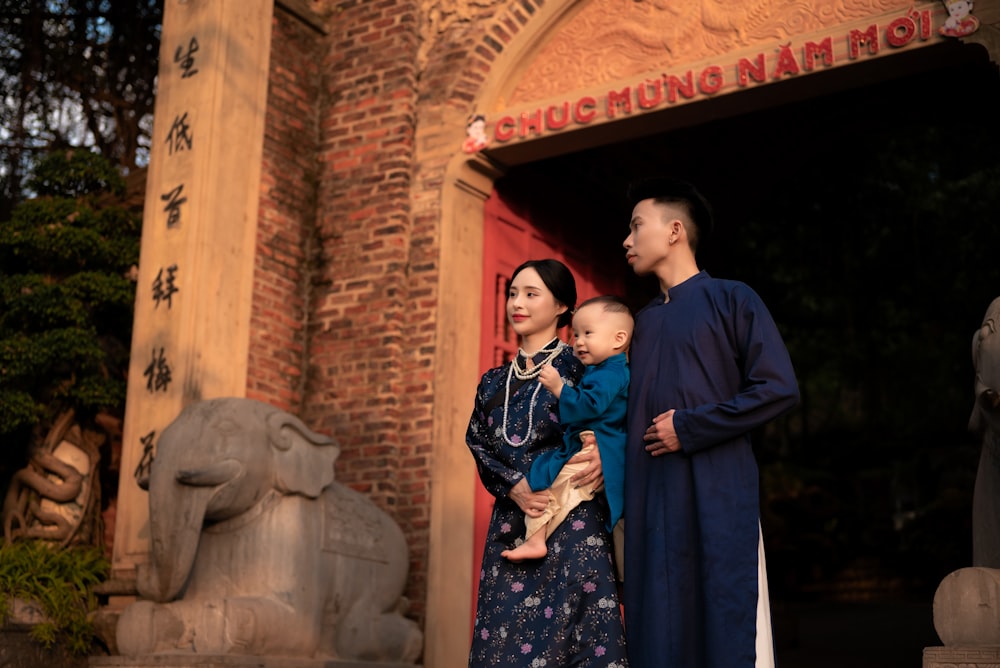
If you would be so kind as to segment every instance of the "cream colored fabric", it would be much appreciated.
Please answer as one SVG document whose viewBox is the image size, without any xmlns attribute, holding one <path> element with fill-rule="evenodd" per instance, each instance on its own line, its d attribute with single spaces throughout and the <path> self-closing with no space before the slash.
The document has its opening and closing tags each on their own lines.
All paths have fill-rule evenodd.
<svg viewBox="0 0 1000 668">
<path fill-rule="evenodd" d="M 571 510 L 584 501 L 592 500 L 596 492 L 603 488 L 603 484 L 596 486 L 592 485 L 577 487 L 569 481 L 572 477 L 586 468 L 589 464 L 567 464 L 563 466 L 552 485 L 547 491 L 549 496 L 549 502 L 544 512 L 537 518 L 526 516 L 526 539 L 542 528 L 546 527 L 546 538 L 550 537 L 555 529 L 566 517 Z M 583 448 L 581 452 L 591 451 L 596 446 L 590 445 Z"/>
</svg>

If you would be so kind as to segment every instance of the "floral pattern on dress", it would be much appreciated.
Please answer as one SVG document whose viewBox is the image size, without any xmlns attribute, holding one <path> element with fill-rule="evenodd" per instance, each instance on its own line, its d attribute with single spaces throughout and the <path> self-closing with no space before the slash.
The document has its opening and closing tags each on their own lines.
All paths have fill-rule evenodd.
<svg viewBox="0 0 1000 668">
<path fill-rule="evenodd" d="M 525 475 L 538 452 L 562 446 L 555 396 L 543 388 L 536 395 L 537 379 L 511 390 L 505 431 L 513 446 L 504 439 L 504 397 L 508 380 L 509 364 L 487 371 L 481 381 L 466 437 L 484 485 L 496 498 L 486 540 L 469 664 L 471 668 L 489 666 L 625 668 L 628 664 L 609 535 L 605 528 L 609 508 L 602 494 L 572 510 L 547 541 L 548 556 L 515 564 L 500 556 L 501 552 L 522 543 L 525 530 L 524 513 L 506 494 Z M 583 367 L 567 346 L 552 362 L 566 381 L 575 382 L 582 376 Z"/>
</svg>

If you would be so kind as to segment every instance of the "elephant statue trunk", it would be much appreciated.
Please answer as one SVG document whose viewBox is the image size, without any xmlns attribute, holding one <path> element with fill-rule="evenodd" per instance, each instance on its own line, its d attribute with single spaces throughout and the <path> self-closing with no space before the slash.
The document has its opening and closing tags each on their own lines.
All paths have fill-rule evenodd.
<svg viewBox="0 0 1000 668">
<path fill-rule="evenodd" d="M 187 581 L 196 555 L 203 524 L 204 513 L 214 489 L 206 487 L 194 490 L 187 494 L 186 509 L 174 511 L 170 508 L 157 509 L 155 519 L 151 508 L 151 533 L 150 562 L 139 565 L 137 573 L 137 591 L 144 598 L 160 602 L 171 601 L 178 597 Z"/>
</svg>

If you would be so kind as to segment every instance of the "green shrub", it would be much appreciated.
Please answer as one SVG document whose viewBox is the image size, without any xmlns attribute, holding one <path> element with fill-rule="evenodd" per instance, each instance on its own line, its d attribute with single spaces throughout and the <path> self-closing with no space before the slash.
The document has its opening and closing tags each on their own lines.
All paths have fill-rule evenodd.
<svg viewBox="0 0 1000 668">
<path fill-rule="evenodd" d="M 93 647 L 96 637 L 89 615 L 97 609 L 97 601 L 92 588 L 107 578 L 110 564 L 99 548 L 74 546 L 57 549 L 41 541 L 21 541 L 0 547 L 0 595 L 5 600 L 0 608 L 0 622 L 6 622 L 10 614 L 13 599 L 19 599 L 37 604 L 45 614 L 46 620 L 33 626 L 30 637 L 50 650 L 61 639 L 70 652 L 77 655 L 87 655 Z"/>
<path fill-rule="evenodd" d="M 138 261 L 141 219 L 117 203 L 125 184 L 113 166 L 100 156 L 84 150 L 57 152 L 40 161 L 31 184 L 38 196 L 19 205 L 8 220 L 0 222 L 0 436 L 25 433 L 46 424 L 69 408 L 84 420 L 102 410 L 119 415 L 123 411 L 135 292 L 134 268 Z"/>
</svg>

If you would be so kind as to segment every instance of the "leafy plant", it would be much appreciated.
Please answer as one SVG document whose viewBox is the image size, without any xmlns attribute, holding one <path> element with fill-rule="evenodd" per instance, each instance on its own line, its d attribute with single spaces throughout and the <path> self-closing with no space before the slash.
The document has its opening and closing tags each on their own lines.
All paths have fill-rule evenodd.
<svg viewBox="0 0 1000 668">
<path fill-rule="evenodd" d="M 122 178 L 106 159 L 83 149 L 50 154 L 39 164 L 30 186 L 40 196 L 19 204 L 8 221 L 0 221 L 0 435 L 22 434 L 70 408 L 84 418 L 102 410 L 118 414 L 123 407 L 135 288 L 133 269 L 138 260 L 140 219 L 120 205 L 118 198 L 125 189 Z"/>
<path fill-rule="evenodd" d="M 99 548 L 78 546 L 56 549 L 41 541 L 21 541 L 0 547 L 0 595 L 5 599 L 0 609 L 0 622 L 6 622 L 10 615 L 13 599 L 19 599 L 35 603 L 43 610 L 46 620 L 32 627 L 30 634 L 35 641 L 50 649 L 60 640 L 64 641 L 67 648 L 72 654 L 83 655 L 90 653 L 96 636 L 89 614 L 97 609 L 97 601 L 92 588 L 107 578 L 110 564 Z"/>
</svg>

